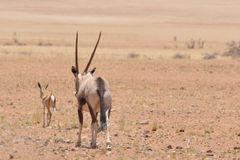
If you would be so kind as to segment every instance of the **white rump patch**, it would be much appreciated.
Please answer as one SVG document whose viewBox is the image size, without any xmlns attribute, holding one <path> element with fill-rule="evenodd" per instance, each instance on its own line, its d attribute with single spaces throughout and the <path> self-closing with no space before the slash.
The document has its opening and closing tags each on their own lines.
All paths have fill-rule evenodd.
<svg viewBox="0 0 240 160">
<path fill-rule="evenodd" d="M 51 100 L 52 102 L 56 99 L 55 98 L 52 94 L 51 96 Z"/>
</svg>

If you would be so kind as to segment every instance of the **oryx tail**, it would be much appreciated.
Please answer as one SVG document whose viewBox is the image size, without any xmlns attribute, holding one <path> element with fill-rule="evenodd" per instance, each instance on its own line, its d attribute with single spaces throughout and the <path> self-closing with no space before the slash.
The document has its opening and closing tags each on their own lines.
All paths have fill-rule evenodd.
<svg viewBox="0 0 240 160">
<path fill-rule="evenodd" d="M 97 84 L 97 89 L 98 87 L 97 92 L 98 93 L 100 100 L 100 117 L 101 127 L 100 125 L 101 130 L 105 130 L 107 126 L 106 121 L 106 115 L 104 101 L 104 94 L 106 89 L 105 88 L 105 84 L 104 80 L 100 77 L 99 76 L 96 80 Z"/>
</svg>

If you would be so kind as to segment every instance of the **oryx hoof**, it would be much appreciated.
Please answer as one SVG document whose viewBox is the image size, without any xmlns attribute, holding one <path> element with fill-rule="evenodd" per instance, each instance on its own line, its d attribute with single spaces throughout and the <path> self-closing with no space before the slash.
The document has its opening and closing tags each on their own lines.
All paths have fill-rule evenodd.
<svg viewBox="0 0 240 160">
<path fill-rule="evenodd" d="M 90 143 L 92 149 L 96 149 L 97 147 L 96 143 L 92 143 L 91 141 L 91 145 Z"/>
<path fill-rule="evenodd" d="M 100 127 L 98 127 L 97 133 L 101 132 L 102 130 L 102 128 Z"/>
<path fill-rule="evenodd" d="M 111 144 L 112 143 L 108 142 L 106 144 L 106 149 L 109 151 L 111 151 Z"/>
<path fill-rule="evenodd" d="M 75 147 L 80 147 L 81 145 L 81 141 L 78 141 L 75 145 Z"/>
<path fill-rule="evenodd" d="M 107 125 L 104 124 L 100 126 L 97 131 L 98 133 L 102 131 L 105 131 L 107 129 Z"/>
</svg>

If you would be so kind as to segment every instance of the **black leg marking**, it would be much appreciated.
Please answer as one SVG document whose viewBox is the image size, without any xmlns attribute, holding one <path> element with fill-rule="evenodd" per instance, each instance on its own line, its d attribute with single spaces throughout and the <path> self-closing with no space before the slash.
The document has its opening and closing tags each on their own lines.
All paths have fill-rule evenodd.
<svg viewBox="0 0 240 160">
<path fill-rule="evenodd" d="M 93 149 L 97 148 L 96 142 L 97 134 L 97 124 L 96 113 L 94 113 L 92 106 L 87 102 L 90 114 L 91 114 L 92 121 L 91 125 L 92 129 L 92 135 L 91 146 Z"/>
<path fill-rule="evenodd" d="M 79 99 L 81 100 L 78 100 L 79 104 L 78 109 L 78 113 L 79 123 L 82 125 L 79 125 L 79 136 L 78 140 L 76 144 L 76 147 L 80 147 L 81 145 L 81 135 L 83 123 L 83 116 L 82 109 L 83 105 L 87 102 L 83 99 Z"/>
<path fill-rule="evenodd" d="M 78 112 L 79 122 L 80 123 L 83 125 L 83 117 L 82 108 L 85 103 L 86 103 L 85 99 L 80 99 L 79 102 Z"/>
<path fill-rule="evenodd" d="M 96 115 L 93 110 L 92 106 L 87 102 L 90 114 L 92 119 L 92 123 L 95 123 L 97 121 L 96 116 Z"/>
</svg>

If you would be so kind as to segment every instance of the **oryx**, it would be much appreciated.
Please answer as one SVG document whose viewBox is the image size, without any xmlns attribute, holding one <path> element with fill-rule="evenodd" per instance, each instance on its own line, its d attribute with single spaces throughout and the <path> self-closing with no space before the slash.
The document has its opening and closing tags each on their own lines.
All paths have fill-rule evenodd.
<svg viewBox="0 0 240 160">
<path fill-rule="evenodd" d="M 100 76 L 94 76 L 93 73 L 96 70 L 94 69 L 88 73 L 88 69 L 94 56 L 97 47 L 101 36 L 101 31 L 98 38 L 98 39 L 91 56 L 88 63 L 86 67 L 81 74 L 79 71 L 78 62 L 78 33 L 76 34 L 75 55 L 75 66 L 72 66 L 71 70 L 74 76 L 75 86 L 76 91 L 75 93 L 78 103 L 78 110 L 79 124 L 80 122 L 79 129 L 79 136 L 77 141 L 76 146 L 81 146 L 81 135 L 83 123 L 83 115 L 82 111 L 86 111 L 90 112 L 92 120 L 91 126 L 92 134 L 91 147 L 96 149 L 96 143 L 97 133 L 100 131 L 105 131 L 106 133 L 107 141 L 106 146 L 107 144 L 107 149 L 111 150 L 111 144 L 109 132 L 109 120 L 112 103 L 111 92 L 110 94 L 109 86 L 107 80 Z M 98 127 L 97 116 L 98 112 L 100 112 L 100 127 Z"/>
<path fill-rule="evenodd" d="M 46 91 L 48 87 L 48 83 L 46 86 L 47 87 L 42 87 L 40 83 L 38 81 L 38 86 L 40 90 L 40 98 L 42 99 L 43 109 L 43 127 L 45 127 L 45 112 L 45 108 L 47 108 L 47 124 L 46 126 L 49 126 L 51 122 L 52 112 L 51 114 L 51 109 L 52 107 L 54 111 L 56 107 L 56 98 L 52 93 L 48 94 L 46 94 Z"/>
</svg>

